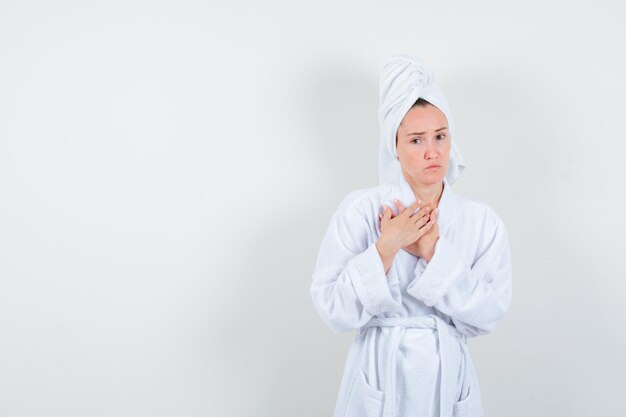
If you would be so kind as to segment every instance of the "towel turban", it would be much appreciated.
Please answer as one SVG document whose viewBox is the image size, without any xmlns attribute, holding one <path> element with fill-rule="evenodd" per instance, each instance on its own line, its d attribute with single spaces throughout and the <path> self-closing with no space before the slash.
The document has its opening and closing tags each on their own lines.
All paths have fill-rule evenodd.
<svg viewBox="0 0 626 417">
<path fill-rule="evenodd" d="M 380 95 L 379 110 L 380 137 L 379 156 L 379 184 L 385 184 L 397 181 L 402 177 L 401 165 L 397 158 L 396 145 L 396 137 L 398 128 L 403 118 L 418 98 L 423 98 L 441 110 L 447 118 L 451 142 L 449 163 L 446 178 L 451 185 L 461 174 L 465 167 L 462 155 L 455 143 L 454 124 L 446 98 L 434 82 L 433 72 L 429 65 L 416 55 L 397 55 L 387 59 L 382 66 L 379 88 Z"/>
</svg>

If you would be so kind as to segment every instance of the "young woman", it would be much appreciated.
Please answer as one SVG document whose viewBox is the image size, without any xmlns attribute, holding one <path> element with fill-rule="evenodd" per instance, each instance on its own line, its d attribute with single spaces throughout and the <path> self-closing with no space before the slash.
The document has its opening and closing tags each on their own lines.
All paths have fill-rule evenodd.
<svg viewBox="0 0 626 417">
<path fill-rule="evenodd" d="M 320 317 L 336 333 L 358 330 L 349 351 L 333 417 L 484 417 L 478 380 L 467 345 L 467 339 L 491 332 L 510 307 L 512 291 L 511 257 L 506 229 L 501 219 L 486 203 L 457 196 L 450 187 L 465 169 L 463 158 L 453 139 L 453 123 L 447 101 L 434 82 L 431 68 L 417 56 L 400 55 L 389 58 L 383 65 L 380 83 L 380 123 L 379 186 L 353 191 L 343 199 L 333 216 L 320 248 L 311 286 L 312 301 Z"/>
</svg>

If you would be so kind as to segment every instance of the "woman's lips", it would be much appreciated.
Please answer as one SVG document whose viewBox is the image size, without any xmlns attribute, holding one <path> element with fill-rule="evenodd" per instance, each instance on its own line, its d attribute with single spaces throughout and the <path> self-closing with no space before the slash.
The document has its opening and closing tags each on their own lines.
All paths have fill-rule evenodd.
<svg viewBox="0 0 626 417">
<path fill-rule="evenodd" d="M 439 165 L 433 165 L 435 166 L 430 166 L 425 169 L 436 169 L 440 167 Z"/>
</svg>

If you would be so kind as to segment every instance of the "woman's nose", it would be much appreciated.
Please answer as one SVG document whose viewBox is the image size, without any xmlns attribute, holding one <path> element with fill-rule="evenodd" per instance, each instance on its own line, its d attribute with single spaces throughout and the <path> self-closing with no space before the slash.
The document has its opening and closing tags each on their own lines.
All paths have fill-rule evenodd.
<svg viewBox="0 0 626 417">
<path fill-rule="evenodd" d="M 426 158 L 428 159 L 432 159 L 437 157 L 437 153 L 435 147 L 432 143 L 430 143 L 427 148 L 426 151 Z"/>
</svg>

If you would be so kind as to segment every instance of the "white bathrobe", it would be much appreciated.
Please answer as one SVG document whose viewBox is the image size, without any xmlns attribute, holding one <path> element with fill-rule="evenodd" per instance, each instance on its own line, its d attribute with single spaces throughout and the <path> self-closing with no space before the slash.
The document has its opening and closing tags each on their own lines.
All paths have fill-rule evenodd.
<svg viewBox="0 0 626 417">
<path fill-rule="evenodd" d="M 332 217 L 320 249 L 310 290 L 314 306 L 324 322 L 336 333 L 358 330 L 349 351 L 333 417 L 483 417 L 483 408 L 478 380 L 466 343 L 468 338 L 491 332 L 510 306 L 512 290 L 511 257 L 506 229 L 498 215 L 485 203 L 457 196 L 453 191 L 448 179 L 444 177 L 444 188 L 438 207 L 440 236 L 430 263 L 401 249 L 397 254 L 387 275 L 375 244 L 380 236 L 378 215 L 385 204 L 395 210 L 393 198 L 399 199 L 405 207 L 416 201 L 413 191 L 404 178 L 383 185 L 351 192 L 343 199 Z"/>
</svg>

